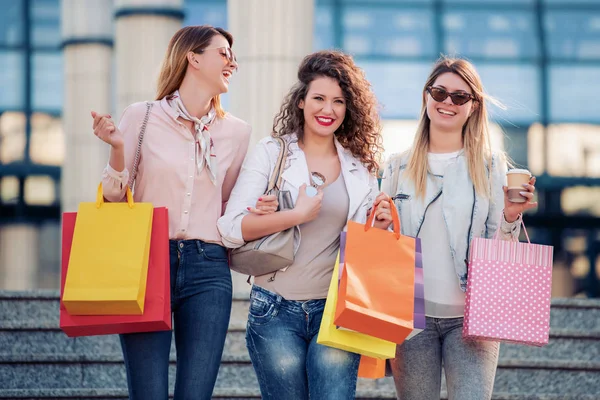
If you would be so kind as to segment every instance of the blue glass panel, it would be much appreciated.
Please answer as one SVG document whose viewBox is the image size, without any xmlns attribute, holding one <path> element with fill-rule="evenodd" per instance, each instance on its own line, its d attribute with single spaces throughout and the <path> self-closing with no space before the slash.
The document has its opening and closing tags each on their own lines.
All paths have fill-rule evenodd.
<svg viewBox="0 0 600 400">
<path fill-rule="evenodd" d="M 558 122 L 563 121 L 600 122 L 600 116 L 597 95 L 600 90 L 600 66 L 570 66 L 558 65 L 549 67 L 550 101 L 550 117 L 551 121 Z"/>
<path fill-rule="evenodd" d="M 554 10 L 546 12 L 545 21 L 548 54 L 551 58 L 583 60 L 600 60 L 600 1 L 599 8 L 597 12 L 585 11 L 558 11 Z"/>
<path fill-rule="evenodd" d="M 0 13 L 0 46 L 14 46 L 21 45 L 23 40 L 24 18 L 22 0 L 11 1 L 3 2 L 1 7 L 2 11 Z"/>
<path fill-rule="evenodd" d="M 365 70 L 366 76 L 371 83 L 378 100 L 382 107 L 381 112 L 382 118 L 397 119 L 418 119 L 421 108 L 423 88 L 431 69 L 431 63 L 411 62 L 359 62 L 359 66 Z"/>
<path fill-rule="evenodd" d="M 341 16 L 344 36 L 343 41 L 343 48 L 354 55 L 397 56 L 435 56 L 433 25 L 433 13 L 429 8 L 417 9 L 412 8 L 408 9 L 385 7 L 367 7 L 353 6 L 344 8 Z"/>
<path fill-rule="evenodd" d="M 185 16 L 184 25 L 210 25 L 227 29 L 227 4 L 226 0 L 211 1 L 201 0 L 186 0 L 184 6 Z"/>
<path fill-rule="evenodd" d="M 48 46 L 55 47 L 59 47 L 61 42 L 60 19 L 60 14 L 61 6 L 59 0 L 33 0 L 31 4 L 31 16 L 32 20 L 31 33 L 31 39 L 34 47 Z"/>
<path fill-rule="evenodd" d="M 500 6 L 509 5 L 534 5 L 536 0 L 442 0 L 442 2 L 450 5 L 463 4 L 467 4 L 472 5 L 470 4 L 485 5 L 491 7 L 495 5 L 502 5 Z"/>
<path fill-rule="evenodd" d="M 444 13 L 443 20 L 443 27 L 445 35 L 444 51 L 449 54 L 457 54 L 470 57 L 482 57 L 491 59 L 498 58 L 525 58 L 538 57 L 540 53 L 537 38 L 535 13 L 527 11 L 479 10 L 466 11 L 452 10 Z"/>
<path fill-rule="evenodd" d="M 421 4 L 419 3 L 427 4 L 431 3 L 435 0 L 376 0 L 377 5 L 382 3 L 395 5 L 406 5 L 407 3 L 412 4 Z M 342 3 L 359 3 L 367 5 L 372 5 L 376 2 L 372 0 L 341 0 Z"/>
<path fill-rule="evenodd" d="M 333 6 L 326 4 L 321 4 L 317 3 L 315 7 L 313 42 L 313 49 L 315 50 L 330 49 L 335 47 Z"/>
<path fill-rule="evenodd" d="M 591 5 L 595 5 L 600 6 L 599 1 L 597 0 L 542 0 L 542 2 L 552 5 L 559 5 L 572 6 L 578 4 Z"/>
<path fill-rule="evenodd" d="M 508 65 L 500 65 L 478 64 L 477 68 L 485 88 L 489 95 L 502 103 L 508 109 L 504 110 L 488 102 L 488 108 L 491 119 L 499 123 L 528 123 L 541 120 L 541 108 L 539 96 L 540 88 L 539 70 L 537 66 L 524 64 Z"/>
<path fill-rule="evenodd" d="M 32 56 L 33 81 L 32 92 L 32 106 L 34 110 L 45 110 L 58 111 L 62 110 L 63 100 L 63 58 L 62 53 L 37 53 Z"/>
<path fill-rule="evenodd" d="M 20 109 L 24 107 L 24 102 L 25 72 L 25 60 L 23 52 L 13 51 L 0 51 L 0 65 L 3 65 L 0 69 L 0 109 Z"/>
</svg>

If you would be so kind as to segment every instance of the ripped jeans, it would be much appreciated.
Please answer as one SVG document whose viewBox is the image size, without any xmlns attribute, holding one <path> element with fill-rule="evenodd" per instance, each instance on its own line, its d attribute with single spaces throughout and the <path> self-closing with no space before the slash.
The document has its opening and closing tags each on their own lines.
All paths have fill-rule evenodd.
<svg viewBox="0 0 600 400">
<path fill-rule="evenodd" d="M 324 299 L 301 301 L 289 301 L 276 294 L 255 285 L 252 289 L 246 336 L 246 341 L 253 366 L 256 372 L 263 400 L 343 400 L 355 398 L 357 375 L 360 355 L 317 344 L 317 338 L 325 303 Z"/>
</svg>

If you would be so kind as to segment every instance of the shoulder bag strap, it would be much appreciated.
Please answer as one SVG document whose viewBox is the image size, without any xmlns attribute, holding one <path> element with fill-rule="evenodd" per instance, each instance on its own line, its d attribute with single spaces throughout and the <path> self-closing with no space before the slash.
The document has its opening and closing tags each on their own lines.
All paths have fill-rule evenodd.
<svg viewBox="0 0 600 400">
<path fill-rule="evenodd" d="M 141 148 L 144 136 L 152 107 L 153 107 L 153 103 L 149 102 L 146 102 L 146 106 L 147 108 L 143 123 L 141 127 L 136 150 L 132 169 L 129 180 L 128 185 L 133 192 L 133 187 L 137 173 L 141 152 Z"/>
</svg>

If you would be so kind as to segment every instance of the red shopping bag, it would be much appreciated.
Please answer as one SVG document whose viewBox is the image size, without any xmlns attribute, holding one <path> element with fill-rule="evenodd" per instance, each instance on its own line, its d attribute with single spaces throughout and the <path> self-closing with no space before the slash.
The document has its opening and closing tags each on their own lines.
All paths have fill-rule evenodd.
<svg viewBox="0 0 600 400">
<path fill-rule="evenodd" d="M 377 379 L 384 378 L 386 375 L 386 364 L 387 360 L 379 359 L 366 356 L 362 355 L 360 359 L 358 374 L 358 378 Z"/>
<path fill-rule="evenodd" d="M 365 225 L 350 221 L 348 223 L 344 259 L 345 263 L 340 282 L 334 323 L 338 326 L 399 344 L 414 330 L 414 306 L 416 247 L 416 238 L 401 235 L 399 218 L 396 208 L 391 208 L 394 225 L 394 232 L 372 228 L 374 211 Z"/>
<path fill-rule="evenodd" d="M 531 244 L 523 223 L 523 227 L 528 243 L 498 240 L 496 236 L 492 239 L 474 238 L 471 247 L 463 329 L 463 337 L 473 339 L 510 342 L 531 345 L 541 347 L 548 343 L 549 334 L 553 255 L 553 246 Z"/>
<path fill-rule="evenodd" d="M 171 329 L 170 280 L 170 270 L 168 232 L 168 215 L 167 208 L 154 208 L 151 236 L 147 283 L 144 311 L 143 315 L 69 315 L 61 301 L 60 310 L 60 328 L 70 337 L 158 331 Z M 73 212 L 63 213 L 62 245 L 61 298 L 65 283 L 77 212 Z"/>
</svg>

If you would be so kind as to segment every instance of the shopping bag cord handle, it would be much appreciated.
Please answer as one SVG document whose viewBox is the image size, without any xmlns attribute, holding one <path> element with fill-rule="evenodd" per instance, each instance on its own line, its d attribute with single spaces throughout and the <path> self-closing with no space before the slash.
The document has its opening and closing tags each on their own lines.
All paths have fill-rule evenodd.
<svg viewBox="0 0 600 400">
<path fill-rule="evenodd" d="M 496 240 L 500 240 L 499 237 L 499 232 L 501 228 L 503 217 L 504 219 L 504 213 L 501 213 L 500 219 L 499 219 L 496 231 L 494 234 L 493 239 Z M 521 215 L 520 220 L 521 218 L 521 225 L 522 227 L 528 243 L 531 244 L 530 239 L 528 234 L 523 220 L 523 216 Z"/>
</svg>

